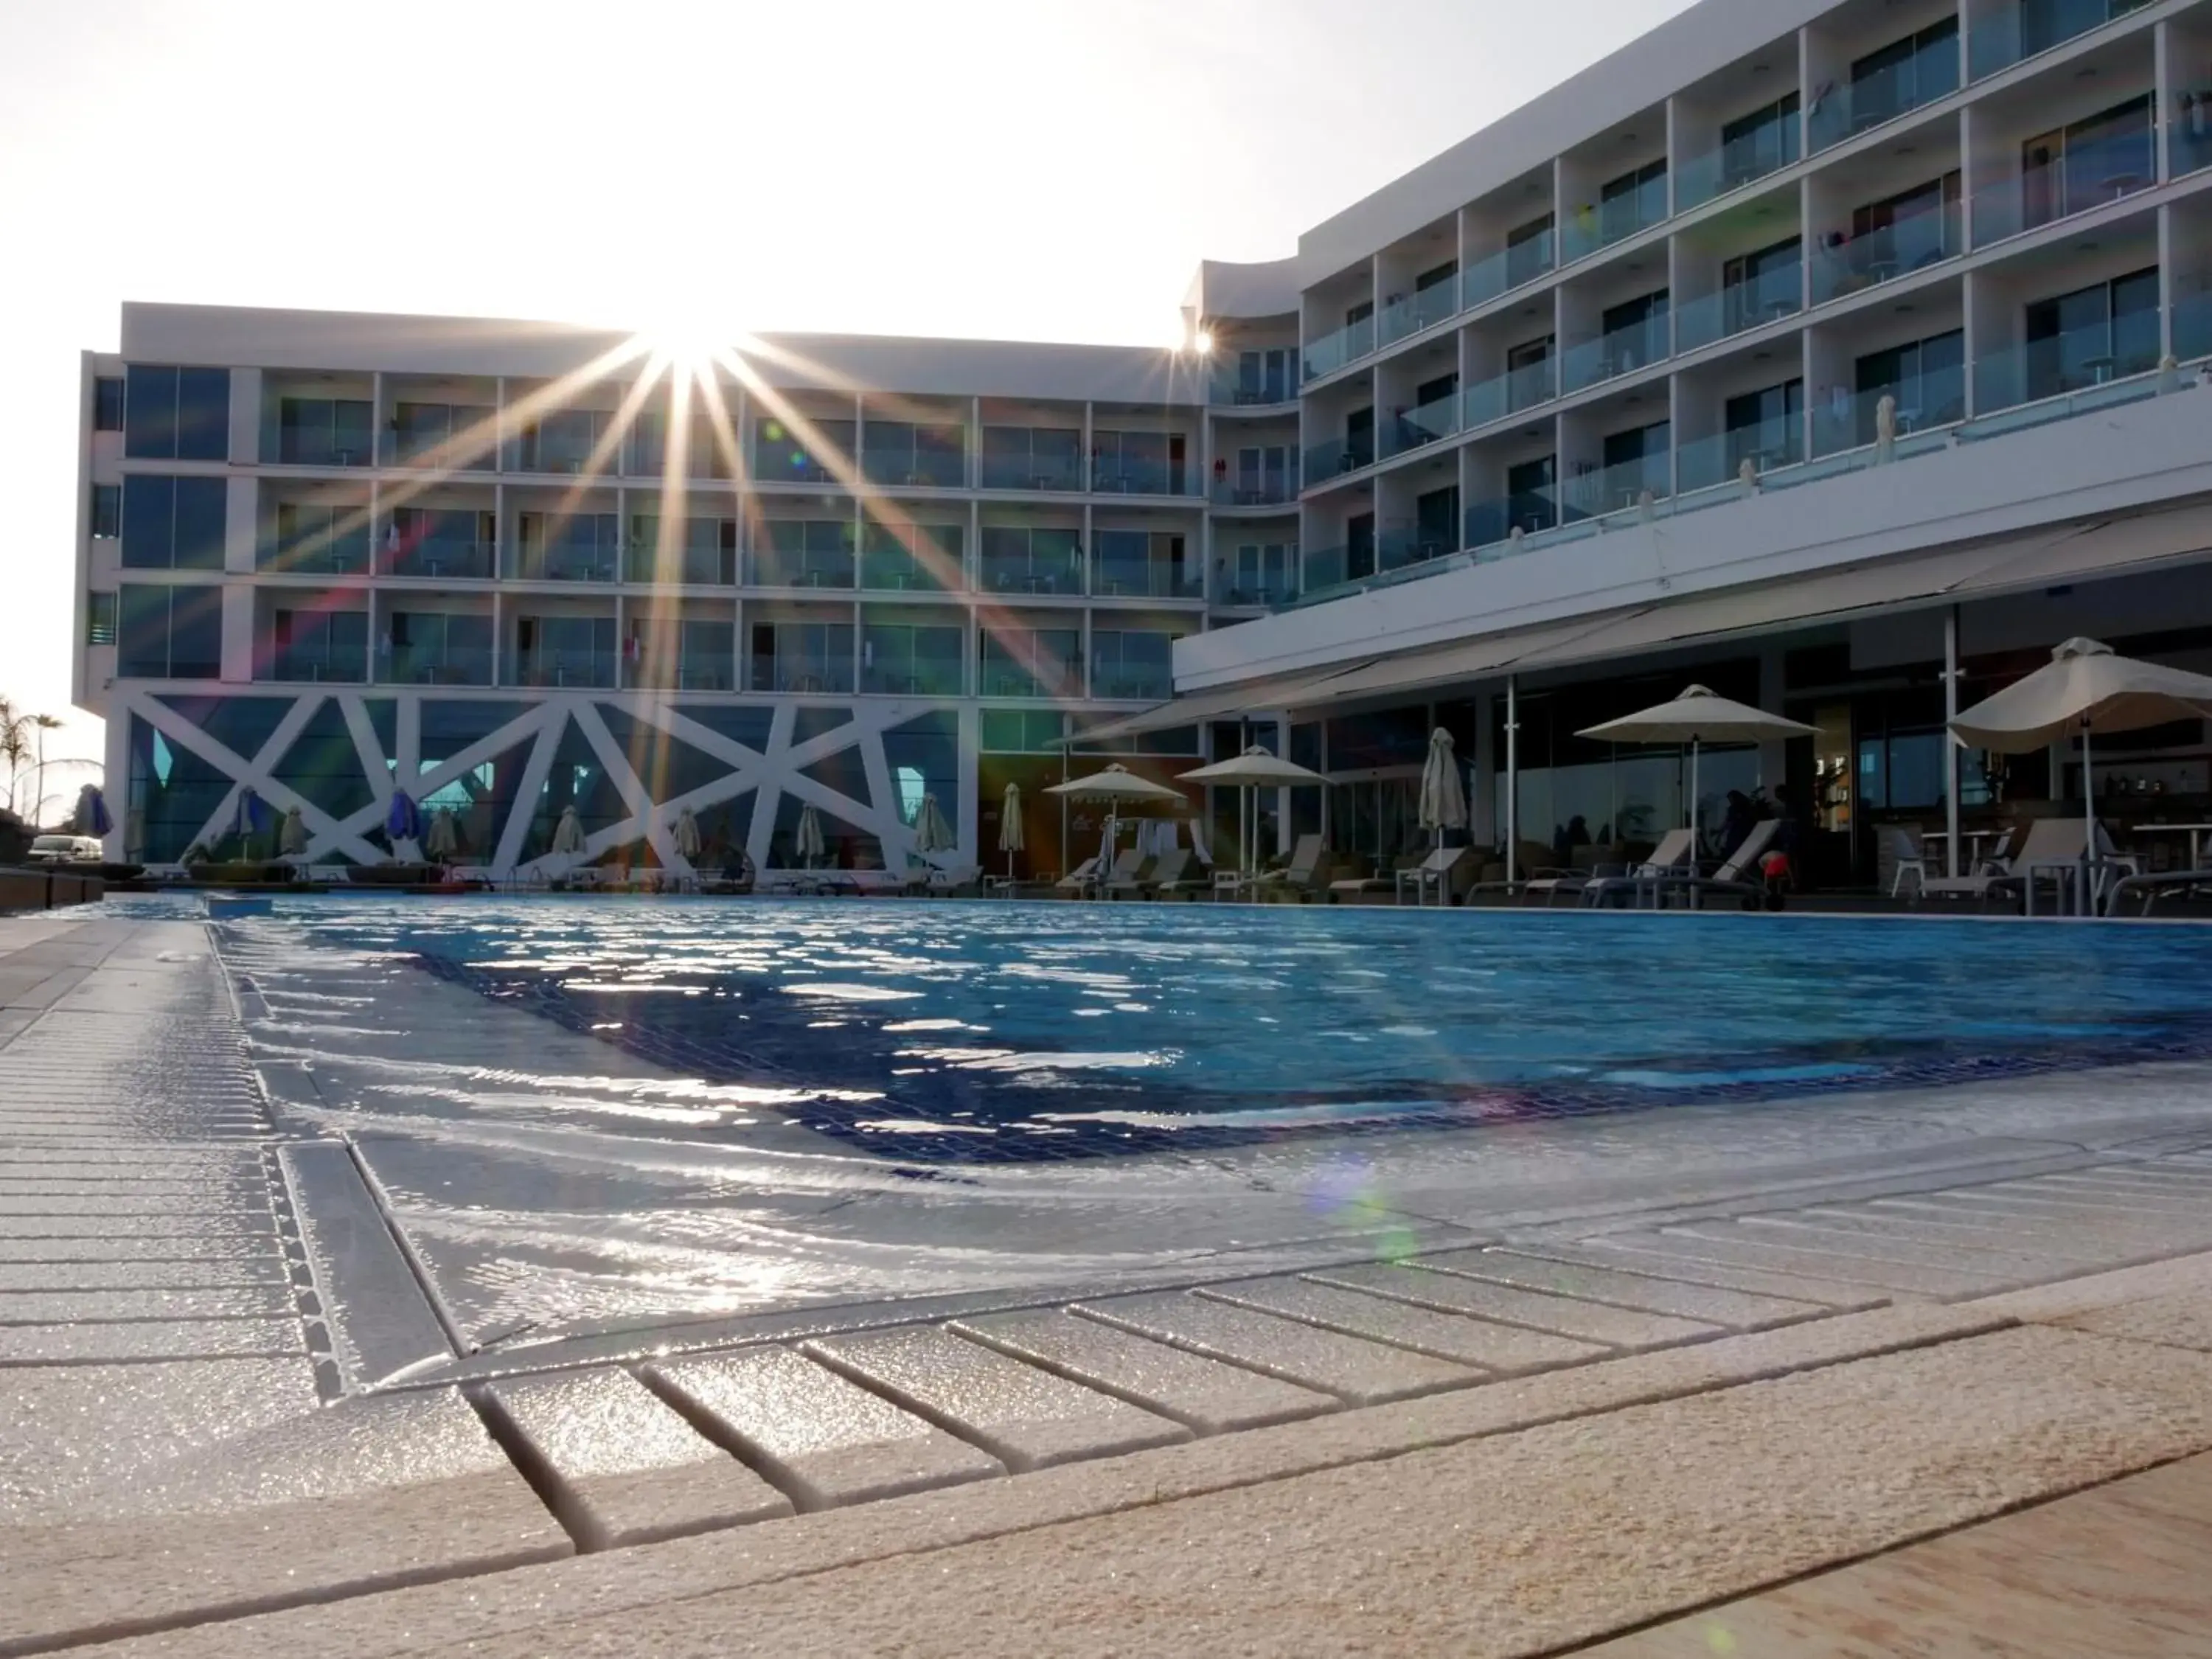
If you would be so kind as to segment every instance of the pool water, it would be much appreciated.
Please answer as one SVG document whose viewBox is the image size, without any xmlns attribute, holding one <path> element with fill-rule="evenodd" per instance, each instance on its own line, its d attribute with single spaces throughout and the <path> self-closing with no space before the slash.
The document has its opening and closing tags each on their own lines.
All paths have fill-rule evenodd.
<svg viewBox="0 0 2212 1659">
<path fill-rule="evenodd" d="M 2095 927 L 1959 920 L 1125 905 L 577 901 L 285 901 L 265 923 L 311 943 L 380 954 L 710 1085 L 741 1086 L 808 1127 L 882 1157 L 924 1164 L 1067 1159 L 1426 1125 L 1478 1123 L 1828 1091 L 1911 1086 L 2212 1051 L 2212 931 L 2185 927 Z"/>
</svg>

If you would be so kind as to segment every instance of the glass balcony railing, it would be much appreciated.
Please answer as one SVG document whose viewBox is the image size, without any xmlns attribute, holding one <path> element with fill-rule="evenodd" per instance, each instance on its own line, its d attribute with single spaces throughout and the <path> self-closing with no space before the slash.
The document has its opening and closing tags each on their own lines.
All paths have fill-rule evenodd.
<svg viewBox="0 0 2212 1659">
<path fill-rule="evenodd" d="M 1559 359 L 1554 356 L 1471 385 L 1462 395 L 1464 428 L 1472 429 L 1551 400 L 1559 394 Z"/>
<path fill-rule="evenodd" d="M 1567 347 L 1561 356 L 1564 390 L 1570 393 L 1663 361 L 1668 356 L 1669 318 L 1663 313 Z"/>
<path fill-rule="evenodd" d="M 1889 225 L 1854 237 L 1835 231 L 1825 237 L 1812 262 L 1811 290 L 1814 304 L 1826 303 L 1958 256 L 1963 250 L 1960 211 L 1956 203 L 1902 218 Z"/>
<path fill-rule="evenodd" d="M 1173 695 L 1173 676 L 1168 665 L 1108 665 L 1102 664 L 1094 668 L 1091 690 L 1092 697 L 1103 701 L 1164 702 Z"/>
<path fill-rule="evenodd" d="M 1080 696 L 1083 683 L 1081 661 L 1046 655 L 1033 664 L 1027 665 L 987 658 L 981 667 L 979 694 L 987 698 L 1054 699 Z"/>
<path fill-rule="evenodd" d="M 1680 444 L 1675 453 L 1675 488 L 1680 495 L 1741 482 L 1744 463 L 1749 462 L 1755 477 L 1800 464 L 1804 458 L 1803 422 L 1798 419 L 1786 418 L 1732 429 L 1711 437 Z"/>
<path fill-rule="evenodd" d="M 1423 331 L 1453 316 L 1459 308 L 1457 278 L 1454 276 L 1389 301 L 1377 314 L 1379 343 L 1385 345 Z"/>
<path fill-rule="evenodd" d="M 1340 586 L 1350 580 L 1351 549 L 1341 545 L 1305 550 L 1301 556 L 1301 587 L 1307 592 Z"/>
<path fill-rule="evenodd" d="M 381 679 L 394 684 L 434 685 L 490 686 L 493 683 L 490 650 L 448 647 L 435 650 L 395 646 Z"/>
<path fill-rule="evenodd" d="M 1173 462 L 1126 458 L 1101 459 L 1093 464 L 1091 488 L 1094 493 L 1182 496 L 1193 493 L 1188 469 Z"/>
<path fill-rule="evenodd" d="M 1656 501 L 1672 495 L 1670 458 L 1663 453 L 1599 468 L 1568 481 L 1563 495 L 1568 520 L 1597 518 L 1639 510 L 1647 494 Z"/>
<path fill-rule="evenodd" d="M 1853 392 L 1836 387 L 1812 414 L 1813 455 L 1816 459 L 1874 445 L 1879 437 L 1881 401 L 1885 396 L 1894 398 L 1895 432 L 1900 441 L 1955 424 L 1966 417 L 1964 369 L 1955 367 L 1929 371 L 1895 385 Z"/>
<path fill-rule="evenodd" d="M 257 547 L 257 567 L 263 571 L 324 575 L 365 575 L 370 573 L 372 562 L 368 532 L 365 528 L 331 536 L 305 535 L 286 541 L 264 541 Z"/>
<path fill-rule="evenodd" d="M 1195 568 L 1158 559 L 1121 559 L 1102 556 L 1093 562 L 1091 593 L 1103 596 L 1194 599 L 1203 597 L 1202 574 Z"/>
<path fill-rule="evenodd" d="M 1411 525 L 1385 527 L 1376 538 L 1376 562 L 1378 570 L 1389 571 L 1444 556 L 1456 550 L 1455 527 Z"/>
<path fill-rule="evenodd" d="M 1067 553 L 1004 556 L 984 553 L 979 560 L 978 580 L 981 591 L 993 593 L 1034 593 L 1073 596 L 1084 592 L 1084 580 L 1080 551 L 1071 547 Z"/>
<path fill-rule="evenodd" d="M 544 687 L 614 688 L 617 655 L 613 651 L 571 650 L 568 651 L 538 651 L 517 653 L 509 670 L 510 684 L 519 686 Z"/>
<path fill-rule="evenodd" d="M 964 585 L 961 558 L 957 553 L 940 551 L 931 556 L 918 556 L 902 545 L 863 550 L 860 569 L 861 586 L 873 591 L 943 592 L 956 591 Z"/>
<path fill-rule="evenodd" d="M 1385 458 L 1408 452 L 1455 434 L 1461 428 L 1462 400 L 1457 392 L 1403 411 L 1382 422 L 1381 453 Z"/>
<path fill-rule="evenodd" d="M 1297 595 L 1297 577 L 1289 570 L 1263 574 L 1244 573 L 1231 580 L 1218 599 L 1219 603 L 1233 606 L 1279 606 L 1290 604 Z"/>
<path fill-rule="evenodd" d="M 2179 362 L 2193 362 L 2212 357 L 2212 285 L 2178 295 L 2172 302 L 2170 324 L 2172 354 Z"/>
<path fill-rule="evenodd" d="M 756 656 L 750 664 L 750 689 L 754 691 L 808 695 L 853 695 L 856 677 L 850 658 L 806 654 L 779 656 Z"/>
<path fill-rule="evenodd" d="M 1626 191 L 1594 204 L 1585 204 L 1568 219 L 1562 240 L 1562 262 L 1572 262 L 1663 222 L 1668 215 L 1668 181 L 1664 173 Z"/>
<path fill-rule="evenodd" d="M 1249 374 L 1241 369 L 1218 374 L 1209 383 L 1208 401 L 1212 405 L 1229 407 L 1262 407 L 1294 403 L 1299 394 L 1285 371 L 1262 368 Z"/>
<path fill-rule="evenodd" d="M 966 693 L 961 659 L 915 657 L 894 662 L 884 661 L 864 666 L 860 678 L 860 691 L 872 695 L 943 697 L 959 697 Z"/>
<path fill-rule="evenodd" d="M 1318 379 L 1371 353 L 1376 349 L 1376 319 L 1371 316 L 1346 325 L 1304 346 L 1303 356 L 1304 379 Z"/>
<path fill-rule="evenodd" d="M 1813 105 L 1808 118 L 1809 149 L 1815 154 L 1957 91 L 1960 83 L 1960 52 L 1955 33 L 1948 39 L 1929 43 L 1903 61 L 1833 88 Z"/>
<path fill-rule="evenodd" d="M 1802 264 L 1796 263 L 1765 271 L 1750 280 L 1728 285 L 1714 294 L 1684 301 L 1674 309 L 1674 341 L 1677 352 L 1691 350 L 1753 328 L 1791 316 L 1803 308 L 1804 272 Z"/>
<path fill-rule="evenodd" d="M 2013 4 L 1976 16 L 1971 27 L 1970 47 L 1972 78 L 1979 80 L 2148 5 L 2152 0 L 2014 0 Z"/>
<path fill-rule="evenodd" d="M 2061 163 L 2032 169 L 1978 191 L 1972 198 L 1972 232 L 1977 249 L 2150 189 L 2158 182 L 2154 131 L 2147 125 L 2134 131 L 2070 146 Z"/>
<path fill-rule="evenodd" d="M 872 447 L 862 456 L 862 474 L 871 483 L 892 488 L 912 487 L 939 489 L 959 489 L 966 486 L 967 467 L 965 454 L 903 447 L 886 453 Z"/>
<path fill-rule="evenodd" d="M 1548 273 L 1558 263 L 1554 232 L 1547 230 L 1468 266 L 1462 272 L 1458 283 L 1462 307 L 1480 307 Z"/>
<path fill-rule="evenodd" d="M 1800 159 L 1799 118 L 1794 112 L 1716 148 L 1679 161 L 1675 167 L 1676 211 L 1686 211 L 1790 166 Z"/>
<path fill-rule="evenodd" d="M 1001 489 L 1079 492 L 1083 489 L 1084 468 L 1080 458 L 1073 453 L 1064 455 L 1032 454 L 1000 455 L 987 454 L 980 459 L 980 489 Z"/>
<path fill-rule="evenodd" d="M 489 580 L 495 573 L 497 551 L 494 543 L 430 538 L 388 548 L 378 556 L 380 573 L 389 576 L 436 580 L 456 579 Z"/>
<path fill-rule="evenodd" d="M 362 683 L 367 678 L 367 653 L 365 648 L 325 648 L 292 647 L 280 648 L 272 653 L 264 672 L 256 677 L 264 680 L 302 683 Z"/>
<path fill-rule="evenodd" d="M 1209 495 L 1213 506 L 1224 507 L 1262 507 L 1289 504 L 1296 500 L 1298 490 L 1296 477 L 1284 474 L 1245 477 L 1216 483 Z"/>
<path fill-rule="evenodd" d="M 1308 489 L 1372 465 L 1375 459 L 1374 441 L 1371 433 L 1357 438 L 1344 436 L 1309 447 L 1303 454 L 1302 476 Z"/>
<path fill-rule="evenodd" d="M 617 552 L 611 547 L 525 544 L 517 551 L 514 574 L 517 580 L 589 582 L 612 582 L 617 580 Z"/>
<path fill-rule="evenodd" d="M 1516 528 L 1526 537 L 1554 527 L 1560 522 L 1560 504 L 1557 490 L 1546 489 L 1473 501 L 1464 512 L 1463 544 L 1473 550 L 1506 543 Z"/>
<path fill-rule="evenodd" d="M 782 551 L 757 549 L 750 556 L 750 580 L 758 586 L 820 589 L 850 589 L 855 586 L 857 561 L 852 551 Z"/>
<path fill-rule="evenodd" d="M 2212 167 L 2212 91 L 2199 91 L 2183 94 L 2181 112 L 2168 129 L 2168 163 L 2170 176 L 2176 179 Z"/>
<path fill-rule="evenodd" d="M 2159 318 L 2155 312 L 2142 312 L 2116 319 L 2111 326 L 2080 329 L 2009 348 L 1978 359 L 1974 367 L 1974 410 L 1979 417 L 2026 404 L 2090 392 L 2112 383 L 2147 374 L 2156 367 L 2160 356 Z"/>
<path fill-rule="evenodd" d="M 625 550 L 623 562 L 626 582 L 696 586 L 732 586 L 735 583 L 737 556 L 734 546 L 685 544 L 665 552 L 655 545 L 634 544 Z"/>
<path fill-rule="evenodd" d="M 685 653 L 672 662 L 648 658 L 625 665 L 624 678 L 629 688 L 642 690 L 704 691 L 731 691 L 735 690 L 735 653 Z"/>
</svg>

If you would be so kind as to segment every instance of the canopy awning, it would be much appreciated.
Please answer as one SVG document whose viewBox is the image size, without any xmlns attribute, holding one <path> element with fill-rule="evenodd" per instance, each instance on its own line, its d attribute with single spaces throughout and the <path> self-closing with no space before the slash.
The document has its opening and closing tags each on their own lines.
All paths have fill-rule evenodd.
<svg viewBox="0 0 2212 1659">
<path fill-rule="evenodd" d="M 1278 677 L 1196 692 L 1079 732 L 1069 740 L 1078 747 L 1261 711 L 1295 706 L 1291 695 L 1310 686 L 1323 684 L 1366 665 L 1364 660 L 1286 678 Z"/>
</svg>

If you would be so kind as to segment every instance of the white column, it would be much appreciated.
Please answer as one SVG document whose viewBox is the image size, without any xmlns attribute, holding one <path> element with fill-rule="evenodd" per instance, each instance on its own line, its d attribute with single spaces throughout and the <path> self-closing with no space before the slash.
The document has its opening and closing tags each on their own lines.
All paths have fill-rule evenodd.
<svg viewBox="0 0 2212 1659">
<path fill-rule="evenodd" d="M 1493 726 L 1494 692 L 1478 691 L 1474 702 L 1476 726 L 1472 754 L 1468 757 L 1471 775 L 1470 841 L 1477 848 L 1486 848 L 1496 844 L 1498 831 L 1496 784 L 1497 769 L 1496 740 Z"/>
<path fill-rule="evenodd" d="M 1517 842 L 1519 837 L 1517 801 L 1517 677 L 1509 676 L 1507 682 L 1506 751 L 1505 771 L 1505 857 L 1506 879 L 1510 886 L 1516 878 Z"/>
</svg>

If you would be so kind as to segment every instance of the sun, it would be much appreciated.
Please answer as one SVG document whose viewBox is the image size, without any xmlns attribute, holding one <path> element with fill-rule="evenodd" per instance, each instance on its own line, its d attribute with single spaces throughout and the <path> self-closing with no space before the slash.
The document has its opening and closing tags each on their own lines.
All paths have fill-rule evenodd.
<svg viewBox="0 0 2212 1659">
<path fill-rule="evenodd" d="M 679 370 L 696 375 L 720 356 L 728 355 L 746 337 L 731 321 L 726 307 L 707 293 L 679 291 L 660 295 L 645 312 L 635 336 L 641 347 Z"/>
</svg>

